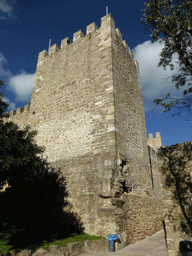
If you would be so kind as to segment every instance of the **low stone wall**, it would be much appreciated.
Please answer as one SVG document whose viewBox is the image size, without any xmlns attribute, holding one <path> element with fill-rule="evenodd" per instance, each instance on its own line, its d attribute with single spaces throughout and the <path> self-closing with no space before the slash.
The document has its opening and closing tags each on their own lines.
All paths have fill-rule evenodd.
<svg viewBox="0 0 192 256">
<path fill-rule="evenodd" d="M 50 245 L 50 251 L 45 250 L 41 248 L 36 251 L 36 252 L 32 254 L 33 253 L 29 250 L 23 250 L 22 252 L 18 253 L 17 254 L 15 251 L 11 251 L 5 255 L 8 256 L 66 256 L 75 255 L 95 253 L 103 253 L 108 251 L 108 241 L 104 239 L 99 239 L 101 240 L 94 240 L 92 241 L 88 240 L 83 243 L 79 242 L 74 242 L 70 243 L 65 247 L 61 247 L 54 245 Z"/>
<path fill-rule="evenodd" d="M 135 195 L 127 194 L 129 195 L 124 195 L 124 199 L 127 207 L 125 215 L 124 222 L 127 227 L 124 227 L 126 231 L 127 235 L 127 239 L 126 244 L 131 244 L 139 241 L 148 237 L 152 235 L 158 231 L 163 229 L 162 202 L 152 197 L 143 196 L 139 195 Z"/>
<path fill-rule="evenodd" d="M 160 170 L 161 174 L 162 186 L 163 213 L 165 225 L 167 242 L 168 252 L 169 256 L 175 256 L 182 255 L 179 252 L 179 247 L 180 241 L 185 240 L 192 241 L 192 220 L 191 216 L 192 210 L 192 195 L 191 191 L 192 177 L 192 142 L 188 142 L 165 147 L 160 149 L 159 156 L 161 160 L 161 166 Z"/>
</svg>

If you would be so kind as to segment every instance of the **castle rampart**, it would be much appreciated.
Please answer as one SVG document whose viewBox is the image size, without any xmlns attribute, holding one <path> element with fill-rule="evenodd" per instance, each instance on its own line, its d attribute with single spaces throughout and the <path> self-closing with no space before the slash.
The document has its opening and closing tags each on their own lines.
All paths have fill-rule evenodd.
<svg viewBox="0 0 192 256">
<path fill-rule="evenodd" d="M 162 142 L 160 132 L 156 132 L 156 137 L 153 138 L 153 134 L 151 132 L 149 135 L 148 141 L 147 141 L 149 146 L 155 150 L 156 151 L 162 147 Z"/>
<path fill-rule="evenodd" d="M 161 202 L 157 200 L 153 189 L 149 158 L 141 87 L 140 82 L 139 67 L 121 34 L 120 30 L 116 28 L 113 17 L 109 14 L 101 18 L 101 27 L 97 28 L 94 22 L 87 26 L 85 37 L 80 30 L 73 34 L 73 42 L 67 37 L 61 41 L 61 48 L 56 44 L 52 45 L 48 54 L 45 50 L 39 53 L 32 95 L 29 106 L 12 113 L 10 119 L 22 127 L 28 124 L 38 131 L 36 139 L 39 145 L 45 146 L 45 155 L 55 168 L 61 168 L 63 174 L 67 180 L 68 191 L 70 196 L 69 200 L 82 219 L 85 227 L 85 231 L 91 234 L 97 234 L 106 235 L 112 233 L 118 233 L 122 246 L 128 243 L 135 242 L 154 233 L 161 228 L 161 216 L 160 212 Z"/>
</svg>

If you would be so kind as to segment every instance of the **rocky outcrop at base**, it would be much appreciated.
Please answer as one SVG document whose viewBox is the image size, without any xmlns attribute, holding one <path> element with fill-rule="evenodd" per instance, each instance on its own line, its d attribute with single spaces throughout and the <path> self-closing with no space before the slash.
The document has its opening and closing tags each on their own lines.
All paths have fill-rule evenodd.
<svg viewBox="0 0 192 256">
<path fill-rule="evenodd" d="M 7 253 L 6 256 L 72 256 L 89 253 L 107 252 L 108 250 L 108 241 L 104 239 L 100 239 L 102 240 L 94 240 L 92 241 L 88 240 L 83 243 L 79 242 L 74 242 L 70 243 L 65 247 L 60 247 L 56 245 L 50 245 L 50 251 L 45 250 L 41 248 L 37 250 L 37 251 L 33 253 L 29 250 L 24 250 L 18 253 L 17 253 L 13 250 Z M 0 256 L 2 256 L 1 254 L 0 252 Z"/>
</svg>

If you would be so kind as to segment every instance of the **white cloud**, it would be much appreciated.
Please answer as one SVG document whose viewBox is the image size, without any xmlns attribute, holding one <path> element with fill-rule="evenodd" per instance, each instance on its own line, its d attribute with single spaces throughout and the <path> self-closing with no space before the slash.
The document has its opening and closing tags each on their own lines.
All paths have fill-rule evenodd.
<svg viewBox="0 0 192 256">
<path fill-rule="evenodd" d="M 156 104 L 152 100 L 159 97 L 164 97 L 169 91 L 173 96 L 177 96 L 181 95 L 182 90 L 177 90 L 174 85 L 171 81 L 170 77 L 174 74 L 175 71 L 171 71 L 168 67 L 165 71 L 162 67 L 157 67 L 160 59 L 160 55 L 163 45 L 157 42 L 153 43 L 151 41 L 147 41 L 142 44 L 136 46 L 133 51 L 135 59 L 138 61 L 140 69 L 141 82 L 143 93 L 145 110 L 148 111 L 153 109 L 157 109 Z"/>
<path fill-rule="evenodd" d="M 4 66 L 8 63 L 7 62 L 3 54 L 1 52 L 0 55 L 0 77 L 4 77 L 9 78 L 13 75 L 12 74 L 9 70 L 6 70 Z"/>
<path fill-rule="evenodd" d="M 10 90 L 16 94 L 16 100 L 19 101 L 29 101 L 32 93 L 33 86 L 35 74 L 28 74 L 24 72 L 26 71 L 21 71 L 21 74 L 15 75 L 17 76 L 12 76 L 9 81 L 9 86 Z"/>
<path fill-rule="evenodd" d="M 6 59 L 2 53 L 0 53 L 0 80 L 5 80 L 5 84 L 7 85 L 7 90 L 11 91 L 15 94 L 16 98 L 16 101 L 21 101 L 26 102 L 30 100 L 31 95 L 33 87 L 34 79 L 35 74 L 28 74 L 23 70 L 19 73 L 21 74 L 14 75 L 7 69 L 5 69 L 5 66 L 7 63 Z M 12 104 L 9 106 L 14 106 L 13 103 L 9 103 Z"/>
<path fill-rule="evenodd" d="M 14 5 L 18 2 L 15 0 L 0 0 L 0 19 L 2 19 L 3 20 L 8 18 L 12 16 Z"/>
<path fill-rule="evenodd" d="M 8 108 L 8 112 L 9 111 L 13 109 L 16 109 L 16 104 L 14 102 L 10 102 L 10 100 L 8 98 L 4 97 L 3 96 L 2 100 L 7 103 L 9 104 Z"/>
</svg>

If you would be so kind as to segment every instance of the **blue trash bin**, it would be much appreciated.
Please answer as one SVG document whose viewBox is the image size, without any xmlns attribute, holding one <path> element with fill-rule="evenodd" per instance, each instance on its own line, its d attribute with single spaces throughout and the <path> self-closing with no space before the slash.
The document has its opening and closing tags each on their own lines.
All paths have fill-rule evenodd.
<svg viewBox="0 0 192 256">
<path fill-rule="evenodd" d="M 118 238 L 119 237 L 115 234 L 113 235 L 107 235 L 108 239 L 108 248 L 109 252 L 114 252 L 115 250 L 115 242 Z"/>
</svg>

